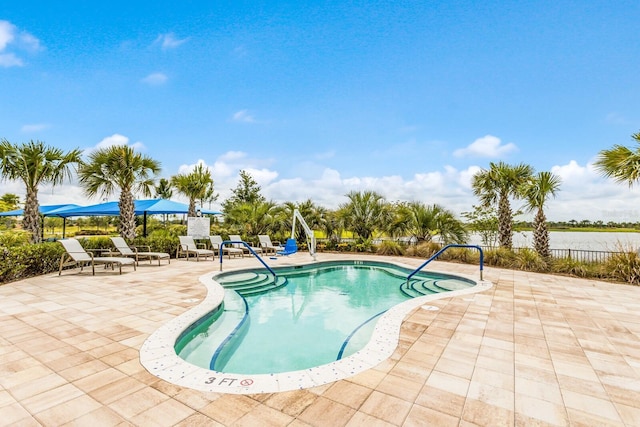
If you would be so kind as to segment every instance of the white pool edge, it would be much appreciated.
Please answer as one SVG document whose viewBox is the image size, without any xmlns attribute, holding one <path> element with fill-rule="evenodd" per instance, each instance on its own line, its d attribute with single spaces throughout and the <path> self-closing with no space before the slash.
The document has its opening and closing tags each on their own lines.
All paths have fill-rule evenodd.
<svg viewBox="0 0 640 427">
<path fill-rule="evenodd" d="M 221 272 L 213 272 L 200 276 L 199 281 L 207 288 L 207 296 L 198 305 L 165 324 L 148 337 L 140 349 L 140 363 L 153 375 L 176 385 L 202 391 L 238 394 L 273 393 L 314 387 L 350 377 L 374 367 L 390 357 L 398 346 L 401 324 L 408 314 L 416 308 L 435 300 L 482 292 L 491 288 L 493 283 L 456 273 L 453 275 L 473 281 L 476 285 L 469 288 L 410 299 L 391 308 L 380 317 L 376 324 L 370 342 L 361 350 L 352 355 L 331 363 L 307 369 L 282 373 L 249 375 L 224 373 L 198 367 L 183 360 L 176 354 L 174 346 L 178 338 L 188 327 L 221 304 L 224 297 L 224 288 L 213 279 Z M 384 261 L 404 268 L 414 269 L 414 267 L 391 261 Z"/>
</svg>

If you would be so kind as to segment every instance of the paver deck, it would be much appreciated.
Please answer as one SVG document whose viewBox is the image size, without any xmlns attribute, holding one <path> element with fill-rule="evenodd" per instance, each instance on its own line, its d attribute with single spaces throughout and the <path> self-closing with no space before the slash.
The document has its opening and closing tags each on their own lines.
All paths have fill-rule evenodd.
<svg viewBox="0 0 640 427">
<path fill-rule="evenodd" d="M 231 426 L 567 426 L 640 426 L 640 287 L 486 267 L 483 278 L 495 284 L 490 290 L 468 296 L 447 298 L 429 303 L 440 310 L 415 309 L 403 322 L 398 347 L 390 359 L 358 375 L 315 388 L 278 393 L 239 395 L 201 392 L 171 384 L 150 374 L 140 363 L 138 350 L 151 332 L 204 299 L 205 289 L 198 279 L 202 274 L 219 269 L 219 262 L 172 260 L 171 264 L 159 266 L 141 263 L 136 272 L 115 273 L 98 268 L 95 276 L 78 269 L 42 276 L 0 286 L 0 425 L 25 426 Z M 477 276 L 478 266 L 433 262 L 427 269 Z M 224 269 L 258 266 L 254 258 L 224 260 Z M 271 263 L 310 261 L 308 254 L 301 253 Z M 417 267 L 420 259 L 384 257 Z M 342 259 L 348 256 L 320 253 L 318 260 Z"/>
</svg>

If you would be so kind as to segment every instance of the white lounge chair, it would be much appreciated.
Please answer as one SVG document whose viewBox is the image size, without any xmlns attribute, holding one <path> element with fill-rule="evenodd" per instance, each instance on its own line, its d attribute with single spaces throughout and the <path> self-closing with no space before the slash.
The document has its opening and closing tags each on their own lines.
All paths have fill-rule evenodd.
<svg viewBox="0 0 640 427">
<path fill-rule="evenodd" d="M 285 248 L 278 242 L 273 243 L 268 235 L 259 235 L 258 238 L 259 236 L 260 245 L 265 253 L 273 252 L 275 254 L 276 252 L 284 250 Z"/>
<path fill-rule="evenodd" d="M 149 247 L 146 245 L 147 251 L 139 251 L 138 247 L 130 247 L 126 242 L 124 238 L 120 237 L 110 237 L 116 249 L 120 255 L 127 257 L 131 257 L 135 258 L 135 262 L 139 264 L 140 259 L 149 259 L 151 264 L 154 258 L 158 260 L 158 265 L 160 265 L 162 259 L 166 259 L 170 264 L 170 256 L 168 253 L 158 252 L 153 252 L 149 251 Z"/>
<path fill-rule="evenodd" d="M 239 256 L 244 257 L 244 250 L 229 245 L 225 245 L 222 253 L 228 255 L 230 260 L 232 254 L 234 256 Z M 220 250 L 221 245 L 222 247 L 223 240 L 220 235 L 210 235 L 209 238 L 213 249 L 217 251 L 220 256 L 222 256 Z"/>
<path fill-rule="evenodd" d="M 194 254 L 198 262 L 200 257 L 205 258 L 211 256 L 213 261 L 215 258 L 215 252 L 208 249 L 198 248 L 192 236 L 179 236 L 180 243 L 178 246 L 176 254 L 176 258 L 179 258 L 181 254 L 185 254 L 188 262 L 190 255 Z"/>
<path fill-rule="evenodd" d="M 246 254 L 250 253 L 249 249 L 244 245 L 240 244 L 233 244 L 234 247 L 243 250 Z M 249 244 L 248 242 L 244 242 L 248 244 L 254 252 L 258 254 L 262 254 L 262 250 L 261 247 L 255 247 Z M 229 235 L 229 240 L 234 241 L 243 241 L 240 235 Z"/>
<path fill-rule="evenodd" d="M 79 266 L 82 272 L 84 265 L 91 265 L 93 275 L 95 275 L 95 265 L 100 264 L 114 268 L 114 265 L 118 265 L 120 274 L 122 273 L 122 265 L 133 265 L 134 270 L 136 270 L 136 263 L 134 259 L 125 257 L 95 257 L 93 253 L 89 252 L 83 248 L 79 241 L 73 238 L 64 239 L 58 240 L 63 246 L 66 252 L 61 258 L 60 262 L 59 275 L 61 275 L 62 269 L 67 266 Z"/>
</svg>

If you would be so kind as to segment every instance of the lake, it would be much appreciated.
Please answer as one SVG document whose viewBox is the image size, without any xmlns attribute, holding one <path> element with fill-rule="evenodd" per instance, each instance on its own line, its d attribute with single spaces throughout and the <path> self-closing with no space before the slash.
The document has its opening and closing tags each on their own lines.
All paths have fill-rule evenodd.
<svg viewBox="0 0 640 427">
<path fill-rule="evenodd" d="M 640 246 L 640 233 L 634 232 L 566 232 L 550 231 L 550 249 L 573 249 L 616 252 L 619 251 L 636 251 Z M 513 237 L 513 247 L 528 247 L 533 248 L 533 232 L 527 231 L 525 232 L 514 232 Z M 480 236 L 473 234 L 469 240 L 469 244 L 481 245 L 481 241 Z"/>
</svg>

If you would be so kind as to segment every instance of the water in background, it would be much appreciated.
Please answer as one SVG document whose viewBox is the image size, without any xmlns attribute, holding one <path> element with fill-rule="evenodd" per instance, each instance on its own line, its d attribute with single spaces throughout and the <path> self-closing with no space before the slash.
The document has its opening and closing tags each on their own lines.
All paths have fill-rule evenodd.
<svg viewBox="0 0 640 427">
<path fill-rule="evenodd" d="M 640 233 L 634 232 L 566 232 L 550 231 L 550 249 L 573 249 L 616 252 L 619 251 L 634 251 L 640 248 Z M 533 233 L 529 231 L 524 232 L 514 232 L 513 239 L 513 247 L 526 247 L 533 248 Z M 479 245 L 482 243 L 479 235 L 474 234 L 470 238 L 468 243 Z"/>
</svg>

